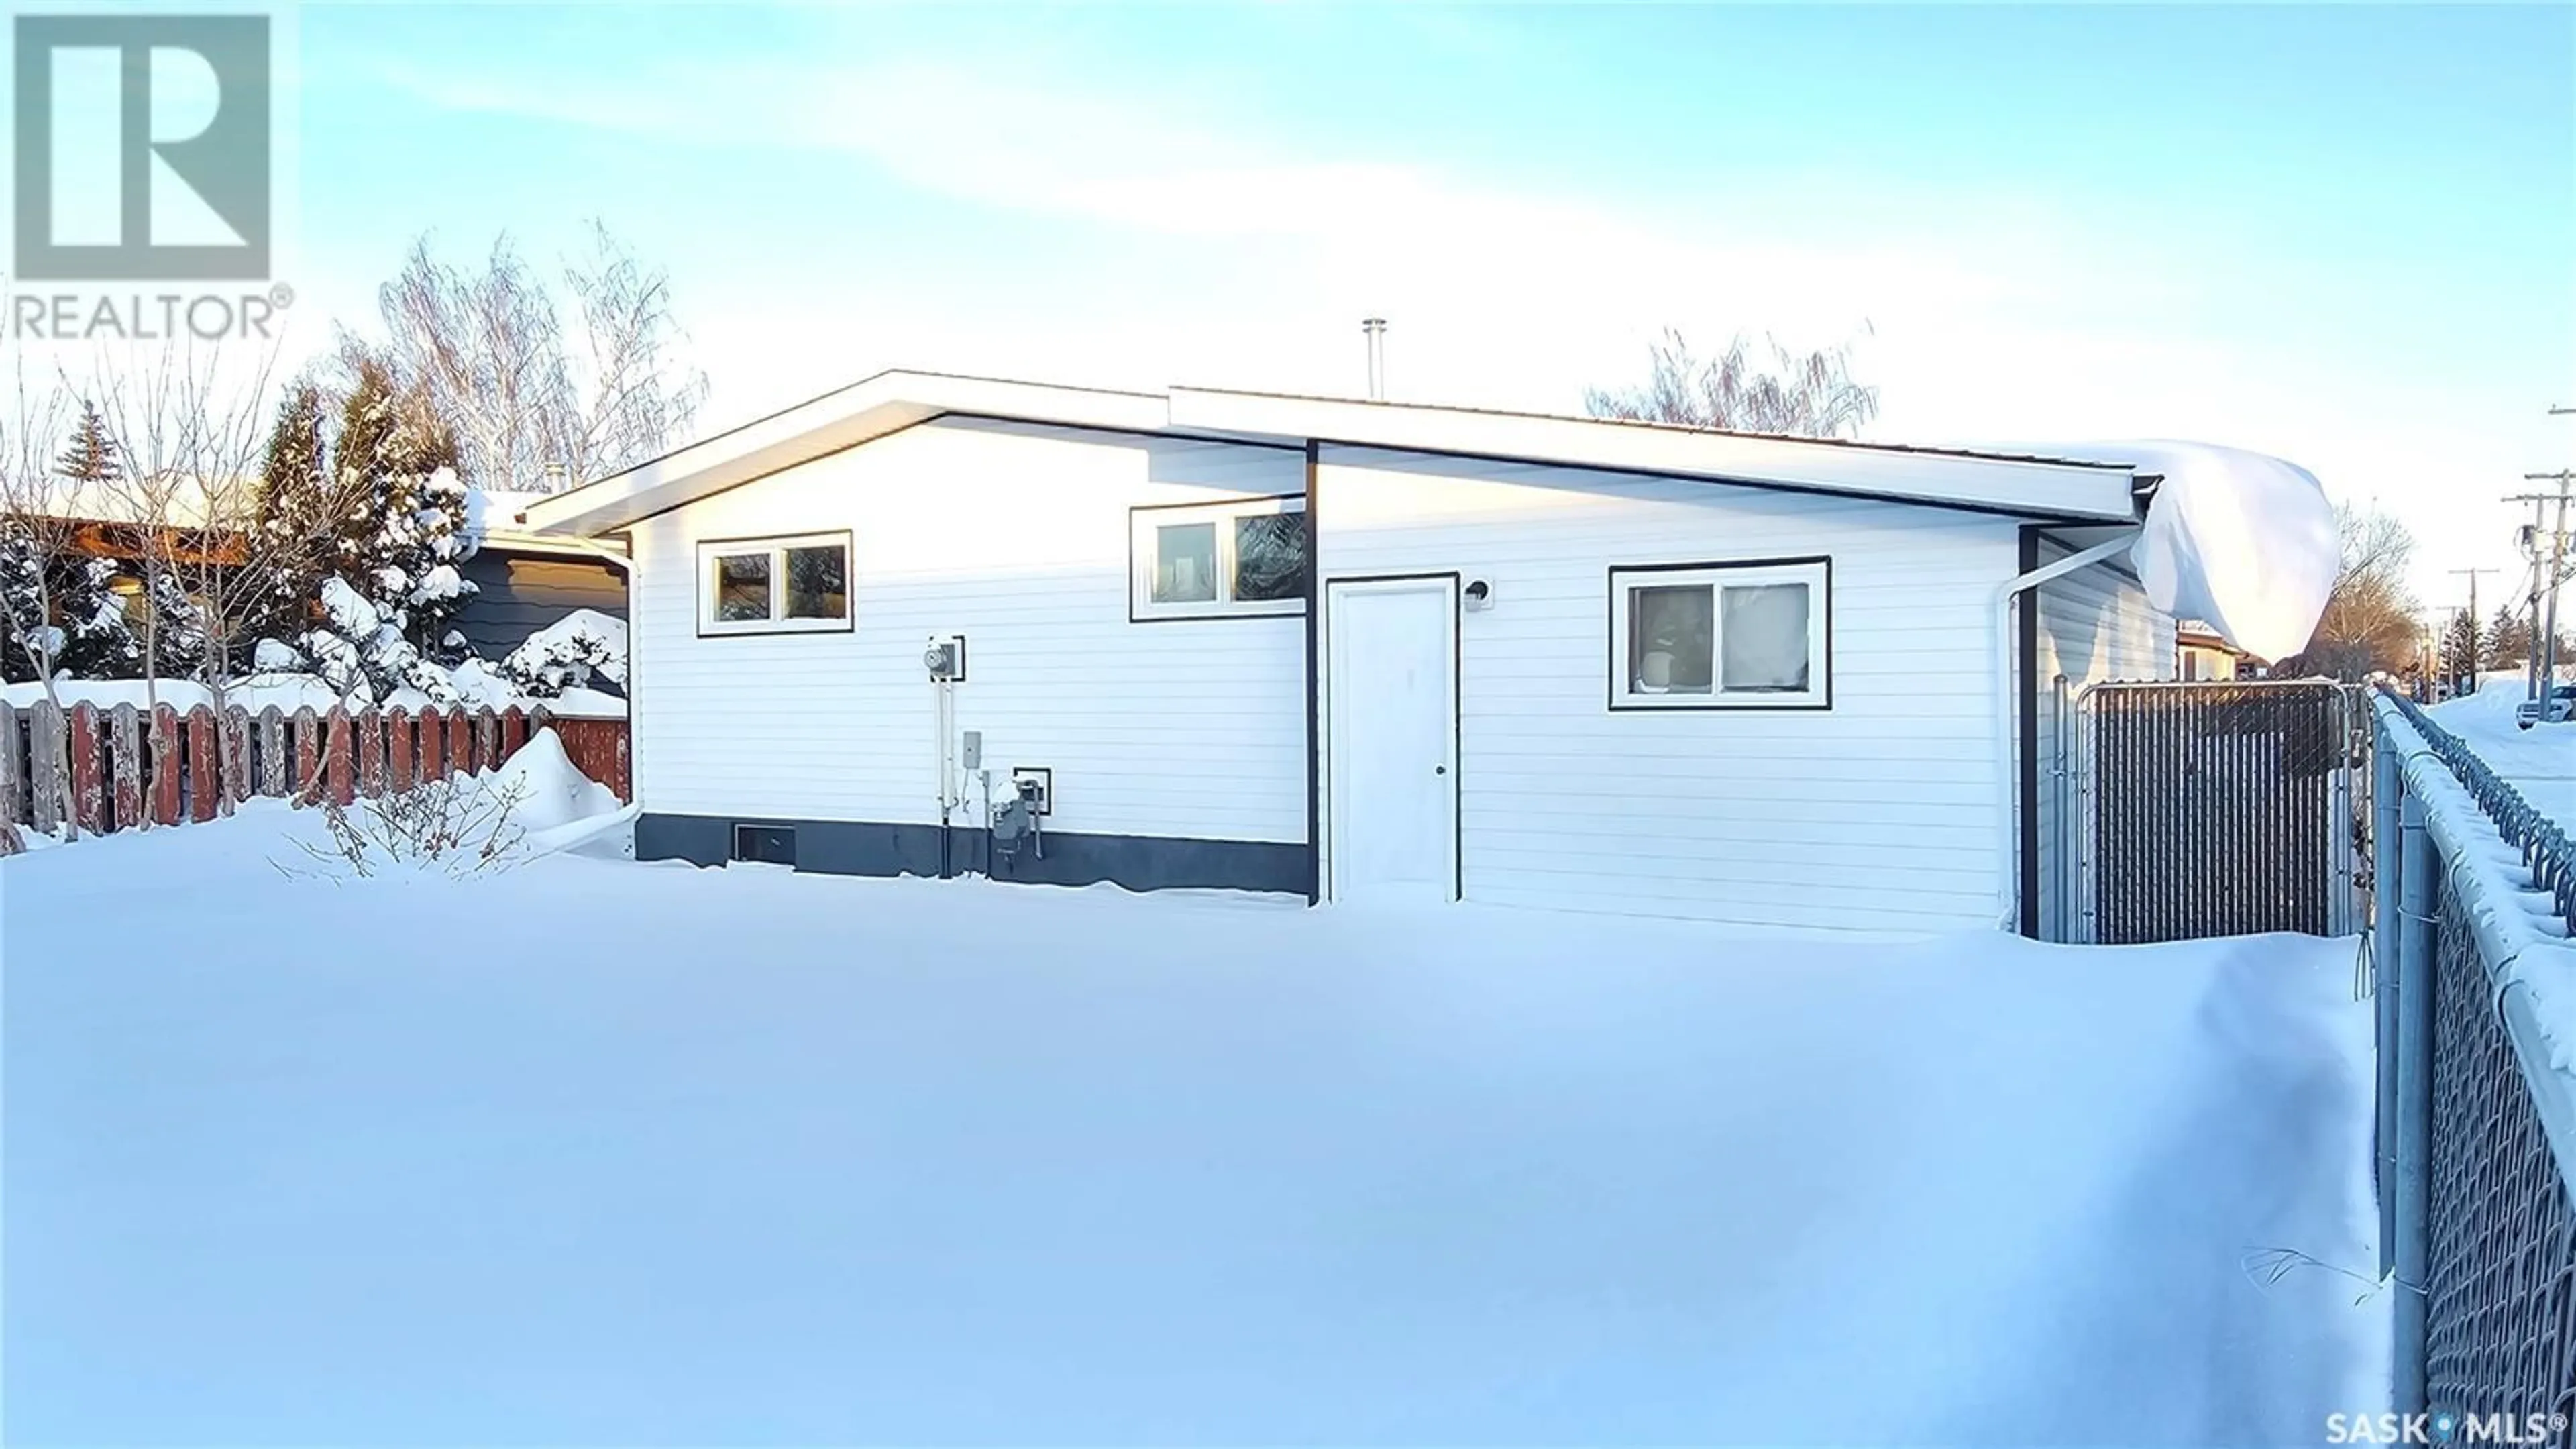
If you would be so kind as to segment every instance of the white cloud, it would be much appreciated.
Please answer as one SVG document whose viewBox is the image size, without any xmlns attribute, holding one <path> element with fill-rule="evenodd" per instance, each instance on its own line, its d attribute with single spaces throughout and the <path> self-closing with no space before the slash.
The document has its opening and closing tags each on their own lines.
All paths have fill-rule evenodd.
<svg viewBox="0 0 2576 1449">
<path fill-rule="evenodd" d="M 2043 196 L 1968 196 L 1851 177 L 1756 194 L 1698 194 L 1686 176 L 1658 197 L 1545 194 L 1392 156 L 1342 154 L 1240 133 L 1210 107 L 1142 93 L 1072 88 L 1042 72 L 982 60 L 973 68 L 927 60 L 858 65 L 694 62 L 686 72 L 530 85 L 507 76 L 395 78 L 446 105 L 531 114 L 693 146 L 794 147 L 840 157 L 915 192 L 1092 243 L 1071 260 L 1033 249 L 1002 278 L 976 267 L 888 277 L 856 257 L 826 275 L 728 280 L 714 312 L 691 290 L 719 414 L 750 414 L 892 363 L 1146 384 L 1182 381 L 1350 393 L 1360 386 L 1360 316 L 1390 316 L 1390 379 L 1396 395 L 1492 405 L 1571 409 L 1585 385 L 1634 377 L 1654 332 L 1670 323 L 1710 344 L 1741 328 L 1807 346 L 1842 341 L 1870 325 L 1856 364 L 1887 401 L 1876 435 L 1909 440 L 2188 436 L 2274 451 L 2311 467 L 2342 497 L 2383 500 L 2411 514 L 2425 540 L 2427 594 L 2452 557 L 2493 555 L 2508 519 L 2485 499 L 2507 488 L 2540 429 L 2495 430 L 2481 400 L 2396 384 L 2372 370 L 2393 365 L 2295 336 L 2262 336 L 2260 275 L 2207 276 L 2207 260 L 2131 242 L 2131 218 L 2070 215 Z M 863 356 L 780 343 L 820 335 L 865 338 Z"/>
</svg>

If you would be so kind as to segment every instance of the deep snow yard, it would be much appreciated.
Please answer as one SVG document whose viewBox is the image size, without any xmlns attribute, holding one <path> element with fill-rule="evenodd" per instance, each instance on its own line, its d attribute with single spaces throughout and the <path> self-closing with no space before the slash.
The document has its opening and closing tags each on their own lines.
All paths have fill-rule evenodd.
<svg viewBox="0 0 2576 1449">
<path fill-rule="evenodd" d="M 2484 676 L 2476 693 L 2433 706 L 2426 713 L 2472 749 L 2491 770 L 2514 786 L 2527 801 L 2566 829 L 2576 832 L 2576 722 L 2518 728 L 2514 711 L 2527 697 L 2527 687 L 2521 674 Z"/>
<path fill-rule="evenodd" d="M 1686 926 L 1472 908 L 1381 915 L 1260 900 L 720 871 L 559 856 L 481 880 L 287 880 L 271 864 L 313 817 L 262 806 L 233 822 L 81 843 L 0 864 L 0 970 L 5 970 L 5 1432 L 10 1442 L 555 1444 L 981 1442 L 2318 1443 L 2327 1413 L 2383 1408 L 2385 1293 L 2320 1267 L 2266 1285 L 2247 1260 L 2271 1248 L 2370 1271 L 2368 1007 L 2351 1001 L 2353 943 L 2267 938 L 2190 947 L 2075 951 L 1983 937 L 1919 944 L 1823 943 Z"/>
</svg>

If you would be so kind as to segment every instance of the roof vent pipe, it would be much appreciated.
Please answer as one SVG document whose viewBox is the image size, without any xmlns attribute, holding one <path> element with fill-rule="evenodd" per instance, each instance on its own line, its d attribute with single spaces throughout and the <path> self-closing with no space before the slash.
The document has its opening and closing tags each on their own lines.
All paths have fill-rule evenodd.
<svg viewBox="0 0 2576 1449">
<path fill-rule="evenodd" d="M 1384 401 L 1383 340 L 1388 324 L 1383 317 L 1370 317 L 1363 320 L 1362 329 L 1367 341 L 1368 387 L 1367 396 L 1370 401 Z"/>
</svg>

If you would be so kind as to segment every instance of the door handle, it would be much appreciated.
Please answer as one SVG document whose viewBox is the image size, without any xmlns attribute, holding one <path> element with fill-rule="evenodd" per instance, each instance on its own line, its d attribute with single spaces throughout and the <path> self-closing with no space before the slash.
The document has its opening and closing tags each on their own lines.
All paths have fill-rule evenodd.
<svg viewBox="0 0 2576 1449">
<path fill-rule="evenodd" d="M 1446 768 L 1445 764 L 1435 765 L 1435 775 L 1446 775 Z"/>
</svg>

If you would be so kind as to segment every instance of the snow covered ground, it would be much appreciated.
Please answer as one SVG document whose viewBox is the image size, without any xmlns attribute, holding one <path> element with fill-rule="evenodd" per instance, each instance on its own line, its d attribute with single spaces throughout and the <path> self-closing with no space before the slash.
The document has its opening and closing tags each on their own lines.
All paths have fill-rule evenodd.
<svg viewBox="0 0 2576 1449">
<path fill-rule="evenodd" d="M 0 863 L 5 1066 L 5 1429 L 11 1442 L 326 1443 L 1378 1442 L 2318 1443 L 2328 1412 L 2383 1408 L 2387 1297 L 2335 1269 L 2370 1269 L 2368 1008 L 2351 1000 L 2352 943 L 2285 938 L 2089 951 L 1983 937 L 1878 946 L 1476 908 L 1385 915 L 1254 898 L 837 878 L 556 855 L 495 876 L 287 877 L 316 820 L 261 801 L 233 822 L 93 840 Z M 2267 1285 L 2273 1249 L 2319 1260 Z"/>
<path fill-rule="evenodd" d="M 2514 710 L 2530 696 L 2525 677 L 2517 673 L 2482 677 L 2478 692 L 2430 708 L 2428 715 L 2467 744 L 2496 773 L 2514 785 L 2533 807 L 2546 813 L 2565 830 L 2576 831 L 2576 723 L 2518 728 Z"/>
</svg>

